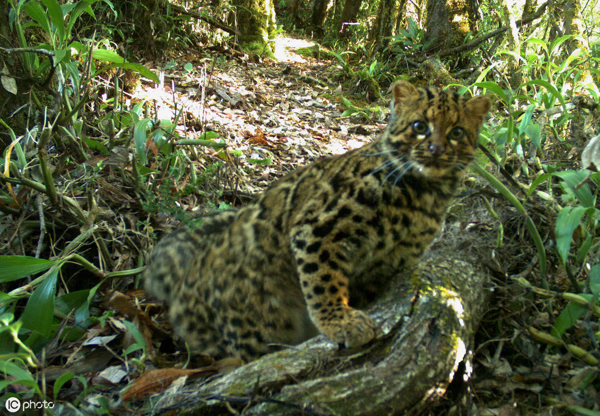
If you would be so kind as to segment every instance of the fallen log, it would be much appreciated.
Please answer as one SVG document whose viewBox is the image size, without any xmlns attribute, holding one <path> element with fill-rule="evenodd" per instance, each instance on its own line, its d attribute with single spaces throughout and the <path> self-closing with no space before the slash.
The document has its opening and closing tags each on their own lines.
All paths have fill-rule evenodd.
<svg viewBox="0 0 600 416">
<path fill-rule="evenodd" d="M 359 350 L 340 349 L 321 335 L 301 344 L 265 356 L 224 375 L 217 375 L 190 386 L 171 388 L 162 394 L 152 411 L 159 413 L 174 410 L 181 414 L 224 414 L 236 409 L 246 415 L 379 415 L 417 413 L 425 409 L 444 393 L 456 374 L 460 364 L 465 363 L 468 370 L 475 332 L 484 311 L 489 287 L 486 269 L 482 265 L 482 256 L 489 258 L 489 241 L 495 241 L 494 236 L 485 234 L 482 227 L 469 231 L 459 231 L 456 224 L 441 235 L 416 267 L 399 275 L 386 295 L 367 310 L 382 331 L 374 342 Z"/>
</svg>

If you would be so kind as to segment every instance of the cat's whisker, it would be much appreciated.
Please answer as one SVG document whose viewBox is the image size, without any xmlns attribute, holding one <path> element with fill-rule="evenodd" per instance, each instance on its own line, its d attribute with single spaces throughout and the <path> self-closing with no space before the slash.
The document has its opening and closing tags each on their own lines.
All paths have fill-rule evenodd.
<svg viewBox="0 0 600 416">
<path fill-rule="evenodd" d="M 388 149 L 379 152 L 373 153 L 361 153 L 362 156 L 371 157 L 376 156 L 380 156 L 388 154 L 395 152 L 395 150 L 393 149 Z"/>
<path fill-rule="evenodd" d="M 385 162 L 380 165 L 375 169 L 369 173 L 369 177 L 371 175 L 377 174 L 383 170 L 387 169 L 392 166 L 397 165 L 399 161 L 403 161 L 406 157 L 398 157 L 400 158 L 387 160 Z"/>
</svg>

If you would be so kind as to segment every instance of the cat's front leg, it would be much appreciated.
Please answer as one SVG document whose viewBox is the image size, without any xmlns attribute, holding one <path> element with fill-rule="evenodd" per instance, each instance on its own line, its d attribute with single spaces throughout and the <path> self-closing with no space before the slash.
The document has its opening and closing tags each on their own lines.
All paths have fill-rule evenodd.
<svg viewBox="0 0 600 416">
<path fill-rule="evenodd" d="M 292 234 L 292 249 L 295 258 L 301 287 L 311 319 L 321 333 L 325 334 L 330 340 L 349 348 L 359 347 L 366 344 L 376 337 L 376 325 L 365 312 L 349 307 L 349 284 L 348 273 L 352 263 L 339 260 L 347 257 L 347 253 L 342 253 L 343 245 L 333 243 L 330 238 L 319 238 L 314 236 L 309 226 L 305 225 L 296 228 Z"/>
</svg>

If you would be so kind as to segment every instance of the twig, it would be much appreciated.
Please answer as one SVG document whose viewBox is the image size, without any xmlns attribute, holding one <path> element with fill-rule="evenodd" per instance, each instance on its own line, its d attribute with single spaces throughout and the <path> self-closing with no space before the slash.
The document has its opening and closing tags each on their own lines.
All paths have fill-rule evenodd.
<svg viewBox="0 0 600 416">
<path fill-rule="evenodd" d="M 38 194 L 36 199 L 39 217 L 40 219 L 40 234 L 35 254 L 35 258 L 39 258 L 42 250 L 44 237 L 46 232 L 45 219 L 41 194 Z"/>
<path fill-rule="evenodd" d="M 4 53 L 9 55 L 13 53 L 33 53 L 42 54 L 50 56 L 54 56 L 55 54 L 54 52 L 43 49 L 31 48 L 4 48 L 0 47 L 0 51 Z"/>
</svg>

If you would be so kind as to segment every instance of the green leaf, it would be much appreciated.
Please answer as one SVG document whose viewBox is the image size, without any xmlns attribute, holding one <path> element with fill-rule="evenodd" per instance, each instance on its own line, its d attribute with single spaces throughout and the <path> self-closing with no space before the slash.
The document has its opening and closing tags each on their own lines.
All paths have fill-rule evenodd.
<svg viewBox="0 0 600 416">
<path fill-rule="evenodd" d="M 146 148 L 147 132 L 148 126 L 152 123 L 152 119 L 141 119 L 135 124 L 134 131 L 134 141 L 136 152 L 141 163 L 144 164 L 146 163 Z"/>
<path fill-rule="evenodd" d="M 583 207 L 590 208 L 595 206 L 595 198 L 588 184 L 584 183 L 589 173 L 589 170 L 583 170 L 577 171 L 569 170 L 554 173 L 554 175 L 562 179 L 567 189 L 575 195 Z"/>
<path fill-rule="evenodd" d="M 201 136 L 200 139 L 209 140 L 214 139 L 219 137 L 219 133 L 212 131 L 208 131 Z"/>
<path fill-rule="evenodd" d="M 56 269 L 46 277 L 46 278 L 35 290 L 31 296 L 20 319 L 23 323 L 23 328 L 32 331 L 37 332 L 46 337 L 50 335 L 52 322 L 53 318 L 56 289 L 56 284 L 58 276 L 58 269 Z"/>
<path fill-rule="evenodd" d="M 50 23 L 47 15 L 43 7 L 35 0 L 31 0 L 23 6 L 23 10 L 34 20 L 38 23 L 41 28 L 45 31 L 47 35 L 51 35 L 52 31 L 51 30 Z"/>
<path fill-rule="evenodd" d="M 525 131 L 526 127 L 530 124 L 535 108 L 535 104 L 530 104 L 527 108 L 525 112 L 522 117 L 518 127 L 519 131 L 521 132 Z"/>
<path fill-rule="evenodd" d="M 89 6 L 98 0 L 88 1 L 84 1 L 82 0 L 77 3 L 74 9 L 71 10 L 69 17 L 69 19 L 66 30 L 66 40 L 70 39 L 70 35 L 73 27 L 80 15 L 85 11 L 86 11 L 95 19 L 94 13 Z"/>
<path fill-rule="evenodd" d="M 90 138 L 84 135 L 83 139 L 85 143 L 89 148 L 97 151 L 104 155 L 110 155 L 110 153 L 104 144 L 99 141 Z"/>
<path fill-rule="evenodd" d="M 528 124 L 525 129 L 525 133 L 536 146 L 539 150 L 543 150 L 541 148 L 541 136 L 540 125 L 538 124 Z"/>
<path fill-rule="evenodd" d="M 125 69 L 132 70 L 139 73 L 142 76 L 150 79 L 157 83 L 159 82 L 158 76 L 153 72 L 147 68 L 143 65 L 135 63 L 123 62 L 125 63 L 114 63 L 110 64 L 98 71 L 97 74 L 101 73 L 115 67 Z"/>
<path fill-rule="evenodd" d="M 53 389 L 54 391 L 54 399 L 56 402 L 59 393 L 63 385 L 75 377 L 75 374 L 71 372 L 63 374 L 55 381 Z"/>
<path fill-rule="evenodd" d="M 50 17 L 52 23 L 56 29 L 59 35 L 60 45 L 64 45 L 66 41 L 65 36 L 64 18 L 62 10 L 60 6 L 56 0 L 41 0 L 43 4 L 47 7 L 47 13 Z"/>
<path fill-rule="evenodd" d="M 15 280 L 44 271 L 50 268 L 59 262 L 25 256 L 0 256 L 0 283 L 9 282 Z"/>
<path fill-rule="evenodd" d="M 269 158 L 259 159 L 247 158 L 248 163 L 252 164 L 263 165 L 268 165 L 272 164 L 272 158 L 268 157 Z"/>
<path fill-rule="evenodd" d="M 560 337 L 565 333 L 565 331 L 572 327 L 575 323 L 588 309 L 588 307 L 573 302 L 569 302 L 565 308 L 560 314 L 557 318 L 552 329 L 552 335 Z M 587 295 L 579 295 L 585 297 Z"/>
<path fill-rule="evenodd" d="M 545 88 L 549 91 L 558 99 L 562 106 L 566 114 L 568 112 L 565 101 L 563 96 L 553 85 L 546 81 L 538 79 L 536 79 L 527 82 L 520 87 L 525 87 L 529 85 L 537 85 L 541 86 Z"/>
<path fill-rule="evenodd" d="M 491 91 L 501 98 L 504 103 L 508 106 L 510 105 L 509 99 L 506 93 L 505 92 L 497 83 L 493 82 L 486 81 L 484 82 L 480 82 L 473 84 L 476 86 L 480 88 L 487 89 Z"/>
<path fill-rule="evenodd" d="M 31 373 L 27 369 L 20 366 L 15 363 L 16 362 L 10 361 L 0 360 L 0 373 L 5 374 L 15 379 L 25 380 L 29 380 L 33 381 L 34 379 Z"/>
<path fill-rule="evenodd" d="M 128 355 L 136 351 L 145 349 L 143 347 L 143 346 L 138 343 L 133 343 L 135 344 L 130 345 L 123 353 L 124 356 Z"/>
<path fill-rule="evenodd" d="M 573 233 L 575 229 L 580 225 L 581 219 L 587 210 L 585 207 L 573 207 L 567 206 L 560 211 L 556 222 L 556 230 L 555 228 L 556 238 L 557 250 L 561 258 L 563 265 L 566 265 L 568 258 L 569 251 L 571 246 Z"/>
<path fill-rule="evenodd" d="M 131 322 L 127 320 L 124 320 L 123 323 L 128 329 L 131 333 L 138 344 L 139 344 L 143 347 L 145 347 L 145 340 L 143 336 L 134 323 Z"/>
<path fill-rule="evenodd" d="M 105 61 L 113 63 L 122 64 L 126 63 L 125 59 L 115 52 L 109 50 L 103 49 L 94 49 L 92 52 L 92 57 L 98 60 Z"/>
</svg>

